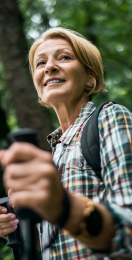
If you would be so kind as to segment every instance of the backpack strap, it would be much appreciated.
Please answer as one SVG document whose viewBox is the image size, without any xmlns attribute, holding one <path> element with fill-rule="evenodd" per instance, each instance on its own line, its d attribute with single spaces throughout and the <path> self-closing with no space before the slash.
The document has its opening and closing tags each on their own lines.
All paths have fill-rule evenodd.
<svg viewBox="0 0 132 260">
<path fill-rule="evenodd" d="M 98 122 L 98 117 L 100 112 L 104 106 L 105 105 L 109 103 L 111 101 L 106 101 L 104 102 L 98 106 L 90 118 L 87 122 L 83 130 L 81 138 L 81 145 L 82 153 L 87 161 L 88 163 L 96 173 L 98 177 L 102 180 L 101 175 L 100 155 L 100 153 L 99 137 Z M 116 102 L 111 102 L 114 103 Z"/>
</svg>

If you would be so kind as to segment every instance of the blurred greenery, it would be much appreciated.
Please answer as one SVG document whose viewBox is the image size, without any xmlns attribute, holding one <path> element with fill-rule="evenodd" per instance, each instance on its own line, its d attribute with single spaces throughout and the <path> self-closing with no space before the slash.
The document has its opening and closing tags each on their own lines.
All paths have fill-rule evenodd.
<svg viewBox="0 0 132 260">
<path fill-rule="evenodd" d="M 13 253 L 12 254 L 12 249 L 10 249 L 10 248 L 6 246 L 6 243 L 4 239 L 0 238 L 0 260 L 14 260 Z M 41 256 L 41 252 L 40 251 L 36 249 L 36 254 L 37 260 L 42 260 Z"/>
<path fill-rule="evenodd" d="M 5 243 L 6 242 L 2 240 L 4 239 L 0 239 L 0 260 L 14 260 L 13 253 L 12 255 L 12 250 L 8 247 L 7 246 L 3 246 Z"/>
<path fill-rule="evenodd" d="M 96 105 L 105 100 L 112 100 L 121 103 L 130 109 L 132 106 L 131 97 L 132 99 L 132 50 L 131 46 L 132 40 L 132 0 L 100 0 L 102 1 L 94 0 L 95 1 L 89 0 L 43 0 L 17 0 L 18 6 L 22 14 L 24 23 L 23 24 L 26 37 L 28 41 L 28 47 L 32 44 L 35 39 L 39 37 L 44 30 L 50 27 L 61 26 L 75 30 L 81 33 L 98 47 L 102 57 L 104 66 L 104 73 L 105 81 L 108 92 L 105 94 L 100 94 L 93 99 Z M 0 137 L 0 148 L 4 150 L 8 145 L 6 138 L 7 133 L 11 130 L 19 128 L 18 121 L 16 116 L 15 107 L 12 100 L 12 94 L 6 79 L 6 72 L 3 67 L 2 61 L 0 61 L 0 114 L 1 118 Z M 0 241 L 0 259 L 9 260 L 13 260 L 11 251 L 6 246 L 2 239 Z M 2 169 L 0 169 L 0 197 L 5 195 L 2 183 Z M 51 117 L 55 128 L 59 125 L 55 114 L 51 109 Z"/>
</svg>

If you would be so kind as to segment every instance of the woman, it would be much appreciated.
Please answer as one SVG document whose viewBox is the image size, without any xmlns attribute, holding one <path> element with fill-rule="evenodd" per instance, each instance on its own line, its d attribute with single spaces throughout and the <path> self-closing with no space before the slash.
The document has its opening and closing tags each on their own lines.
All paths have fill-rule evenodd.
<svg viewBox="0 0 132 260">
<path fill-rule="evenodd" d="M 121 256 L 128 258 L 131 253 L 132 241 L 132 214 L 131 210 L 132 198 L 131 182 L 132 168 L 132 147 L 131 143 L 132 135 L 132 119 L 131 114 L 127 109 L 122 106 L 109 103 L 100 113 L 98 120 L 100 142 L 101 170 L 102 181 L 100 180 L 82 155 L 80 141 L 81 135 L 84 127 L 95 109 L 94 105 L 91 101 L 92 97 L 99 92 L 105 90 L 101 57 L 99 52 L 95 46 L 80 35 L 72 31 L 61 28 L 56 28 L 46 31 L 41 38 L 34 43 L 29 52 L 29 58 L 33 80 L 41 104 L 54 108 L 60 123 L 60 128 L 48 136 L 48 140 L 51 145 L 53 156 L 53 160 L 50 153 L 41 150 L 29 144 L 23 143 L 14 144 L 6 151 L 1 151 L 0 157 L 2 164 L 5 169 L 4 178 L 4 183 L 7 190 L 11 188 L 10 193 L 11 202 L 14 206 L 29 207 L 43 218 L 49 222 L 49 238 L 53 237 L 56 227 L 60 227 L 58 236 L 50 251 L 50 259 L 104 259 L 105 257 L 117 259 Z M 6 209 L 0 208 L 1 212 L 0 217 L 0 235 L 5 238 L 9 233 L 14 231 L 17 227 L 15 222 L 11 220 L 11 214 L 6 214 Z M 100 223 L 96 223 L 94 216 L 98 218 Z M 88 223 L 92 223 L 92 230 L 91 230 Z M 92 215 L 92 221 L 88 222 Z M 92 232 L 93 228 L 95 231 L 94 235 Z"/>
</svg>

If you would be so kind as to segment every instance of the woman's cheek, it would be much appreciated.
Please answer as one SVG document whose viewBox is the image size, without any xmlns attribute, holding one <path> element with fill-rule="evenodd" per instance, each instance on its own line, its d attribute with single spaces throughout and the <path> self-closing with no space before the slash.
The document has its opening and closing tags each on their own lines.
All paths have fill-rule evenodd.
<svg viewBox="0 0 132 260">
<path fill-rule="evenodd" d="M 40 82 L 43 77 L 43 73 L 42 68 L 38 68 L 40 69 L 36 69 L 34 73 L 34 80 L 36 84 L 40 84 Z"/>
</svg>

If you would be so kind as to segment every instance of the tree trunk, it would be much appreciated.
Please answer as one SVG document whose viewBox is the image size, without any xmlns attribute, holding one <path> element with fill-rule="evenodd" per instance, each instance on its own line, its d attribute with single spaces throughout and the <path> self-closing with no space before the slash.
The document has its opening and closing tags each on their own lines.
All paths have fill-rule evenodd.
<svg viewBox="0 0 132 260">
<path fill-rule="evenodd" d="M 28 127 L 37 129 L 39 132 L 40 147 L 45 149 L 49 149 L 46 139 L 46 135 L 52 131 L 50 119 L 50 115 L 49 111 L 43 108 L 38 104 L 37 99 L 37 94 L 32 82 L 31 76 L 29 71 L 27 58 L 28 54 L 28 48 L 26 39 L 24 34 L 23 25 L 23 19 L 19 9 L 18 4 L 16 0 L 1 0 L 0 3 L 0 50 L 1 58 L 5 68 L 8 81 L 10 86 L 19 123 L 20 127 Z"/>
</svg>

